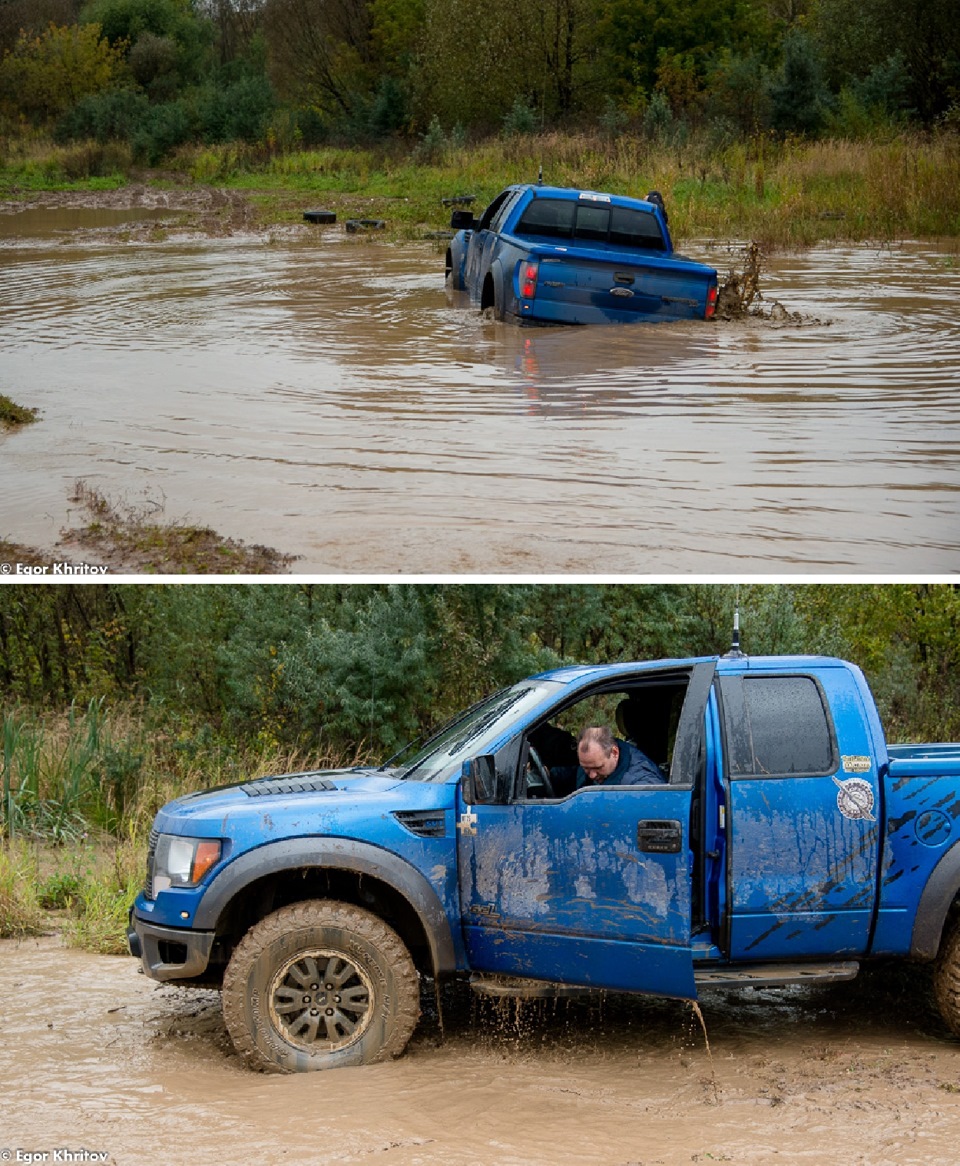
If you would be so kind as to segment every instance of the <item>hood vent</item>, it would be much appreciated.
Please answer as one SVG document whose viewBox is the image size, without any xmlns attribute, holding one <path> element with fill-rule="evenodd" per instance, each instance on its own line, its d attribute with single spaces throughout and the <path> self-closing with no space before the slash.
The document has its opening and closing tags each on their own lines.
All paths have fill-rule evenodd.
<svg viewBox="0 0 960 1166">
<path fill-rule="evenodd" d="M 336 784 L 316 773 L 309 772 L 275 777 L 259 778 L 241 785 L 241 789 L 250 797 L 285 794 L 298 794 L 308 792 L 327 792 L 337 790 Z"/>
<path fill-rule="evenodd" d="M 446 825 L 445 814 L 443 810 L 419 810 L 417 811 L 395 811 L 394 816 L 403 826 L 411 832 L 421 837 L 440 838 L 446 836 Z"/>
</svg>

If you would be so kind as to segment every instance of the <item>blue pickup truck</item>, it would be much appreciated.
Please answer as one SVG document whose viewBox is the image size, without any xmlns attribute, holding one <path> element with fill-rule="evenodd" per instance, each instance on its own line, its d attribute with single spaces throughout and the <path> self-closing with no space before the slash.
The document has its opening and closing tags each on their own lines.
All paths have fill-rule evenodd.
<svg viewBox="0 0 960 1166">
<path fill-rule="evenodd" d="M 129 943 L 147 975 L 162 981 L 221 985 L 225 1022 L 239 1054 L 257 1070 L 301 1071 L 376 1061 L 402 1052 L 418 1020 L 421 979 L 468 978 L 481 993 L 542 995 L 609 990 L 691 999 L 707 986 L 808 984 L 854 978 L 862 961 L 883 957 L 932 963 L 935 992 L 945 1023 L 960 1036 L 960 745 L 887 745 L 868 685 L 856 666 L 827 657 L 748 657 L 734 651 L 723 657 L 565 668 L 531 677 L 494 694 L 457 716 L 402 764 L 265 777 L 180 798 L 160 809 L 151 833 L 145 886 L 131 910 Z M 640 751 L 649 763 L 635 784 L 611 784 L 578 766 L 577 733 L 584 725 L 613 728 L 618 749 Z"/>
<path fill-rule="evenodd" d="M 451 225 L 457 229 L 446 254 L 446 281 L 451 290 L 467 291 L 472 301 L 500 318 L 522 323 L 557 324 L 624 323 L 714 317 L 718 294 L 717 271 L 674 252 L 662 196 L 653 191 L 644 199 L 573 189 L 526 184 L 512 186 L 497 195 L 477 221 L 468 211 L 454 210 Z"/>
</svg>

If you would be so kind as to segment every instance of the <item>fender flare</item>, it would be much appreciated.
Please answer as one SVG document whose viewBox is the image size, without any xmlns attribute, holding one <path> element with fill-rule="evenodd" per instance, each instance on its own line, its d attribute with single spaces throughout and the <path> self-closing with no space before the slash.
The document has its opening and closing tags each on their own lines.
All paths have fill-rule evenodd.
<svg viewBox="0 0 960 1166">
<path fill-rule="evenodd" d="M 457 966 L 456 950 L 448 917 L 439 896 L 424 876 L 407 861 L 374 845 L 350 839 L 311 836 L 273 842 L 244 853 L 215 876 L 203 896 L 192 924 L 193 928 L 214 931 L 224 911 L 245 888 L 271 874 L 280 874 L 303 868 L 322 868 L 340 870 L 368 876 L 386 884 L 405 899 L 419 919 L 428 943 L 435 977 L 455 971 Z"/>
<path fill-rule="evenodd" d="M 938 952 L 947 915 L 960 890 L 960 842 L 956 842 L 941 857 L 931 873 L 920 897 L 912 932 L 910 954 L 913 958 L 928 960 L 934 959 Z"/>
</svg>

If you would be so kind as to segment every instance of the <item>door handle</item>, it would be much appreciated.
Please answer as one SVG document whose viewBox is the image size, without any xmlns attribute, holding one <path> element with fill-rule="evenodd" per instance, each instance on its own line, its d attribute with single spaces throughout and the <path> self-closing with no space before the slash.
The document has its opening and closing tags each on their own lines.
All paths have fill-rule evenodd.
<svg viewBox="0 0 960 1166">
<path fill-rule="evenodd" d="M 665 854 L 680 853 L 682 844 L 682 824 L 676 820 L 643 820 L 638 823 L 637 832 L 637 844 L 640 851 L 646 853 Z"/>
</svg>

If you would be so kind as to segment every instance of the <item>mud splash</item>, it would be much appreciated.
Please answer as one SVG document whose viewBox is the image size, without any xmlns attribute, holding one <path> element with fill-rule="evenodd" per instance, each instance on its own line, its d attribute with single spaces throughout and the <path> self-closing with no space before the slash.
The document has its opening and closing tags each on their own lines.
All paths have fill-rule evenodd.
<svg viewBox="0 0 960 1166">
<path fill-rule="evenodd" d="M 897 980 L 875 975 L 841 988 L 713 992 L 704 1002 L 716 1080 L 687 1004 L 610 996 L 600 1010 L 595 1001 L 535 1002 L 519 1025 L 508 1011 L 503 1032 L 478 1018 L 470 996 L 446 990 L 443 1041 L 433 1014 L 425 1016 L 405 1056 L 390 1064 L 298 1077 L 259 1076 L 241 1068 L 224 1031 L 216 992 L 158 986 L 138 974 L 135 961 L 63 950 L 55 937 L 0 944 L 0 1084 L 3 1094 L 0 1149 L 50 1154 L 58 1148 L 106 1153 L 107 1161 L 125 1166 L 162 1166 L 183 1160 L 202 1166 L 250 1163 L 383 1163 L 389 1166 L 646 1166 L 719 1161 L 768 1166 L 769 1162 L 955 1166 L 960 1127 L 960 1042 L 946 1039 L 913 990 L 904 996 Z"/>
</svg>

